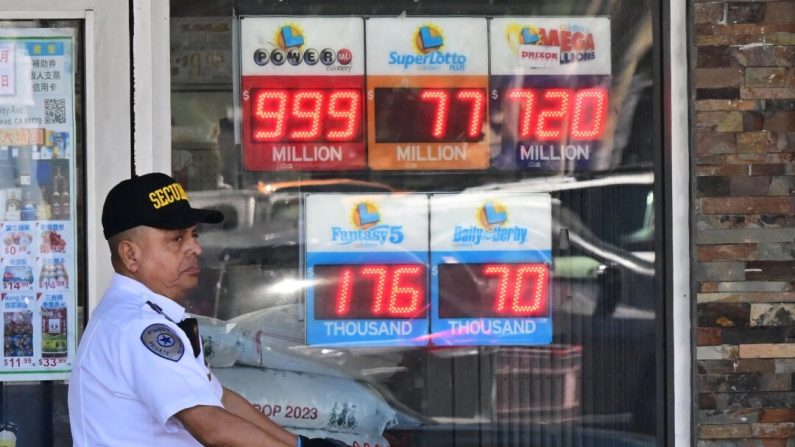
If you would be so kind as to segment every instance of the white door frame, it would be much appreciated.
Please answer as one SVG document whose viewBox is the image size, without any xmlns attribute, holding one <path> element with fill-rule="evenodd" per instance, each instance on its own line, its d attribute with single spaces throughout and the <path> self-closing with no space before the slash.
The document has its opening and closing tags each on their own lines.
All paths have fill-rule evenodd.
<svg viewBox="0 0 795 447">
<path fill-rule="evenodd" d="M 671 200 L 671 266 L 672 332 L 669 336 L 673 342 L 672 357 L 667 360 L 672 363 L 673 377 L 666 378 L 673 389 L 673 419 L 673 444 L 677 447 L 689 447 L 694 442 L 693 421 L 693 387 L 692 330 L 690 265 L 691 261 L 690 244 L 690 151 L 688 63 L 688 31 L 687 14 L 688 2 L 684 0 L 670 0 L 668 9 L 670 29 L 663 31 L 662 39 L 669 39 L 670 46 L 669 89 L 670 110 L 667 119 L 670 124 L 670 147 L 663 150 L 670 150 L 671 164 L 670 186 Z"/>
</svg>

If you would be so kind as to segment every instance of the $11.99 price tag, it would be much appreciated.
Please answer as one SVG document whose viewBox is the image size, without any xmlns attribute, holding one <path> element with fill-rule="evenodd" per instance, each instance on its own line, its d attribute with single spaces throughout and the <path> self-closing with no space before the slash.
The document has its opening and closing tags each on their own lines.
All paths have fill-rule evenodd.
<svg viewBox="0 0 795 447">
<path fill-rule="evenodd" d="M 3 363 L 5 367 L 14 368 L 24 367 L 25 366 L 32 365 L 32 358 L 28 357 L 17 357 L 13 358 L 6 358 Z"/>
</svg>

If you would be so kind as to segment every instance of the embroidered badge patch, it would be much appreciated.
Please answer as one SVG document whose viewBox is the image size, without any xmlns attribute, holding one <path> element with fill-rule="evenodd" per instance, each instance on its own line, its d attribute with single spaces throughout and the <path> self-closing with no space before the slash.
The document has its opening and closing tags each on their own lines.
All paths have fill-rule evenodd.
<svg viewBox="0 0 795 447">
<path fill-rule="evenodd" d="M 176 362 L 180 360 L 184 353 L 185 349 L 182 341 L 179 337 L 169 326 L 162 324 L 152 324 L 143 331 L 140 338 L 143 344 L 153 353 L 163 358 Z"/>
</svg>

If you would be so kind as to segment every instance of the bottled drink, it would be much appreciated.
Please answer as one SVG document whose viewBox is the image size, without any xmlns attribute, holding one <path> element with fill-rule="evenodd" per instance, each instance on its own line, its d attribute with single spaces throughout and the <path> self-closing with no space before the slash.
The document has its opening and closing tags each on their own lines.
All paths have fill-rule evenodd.
<svg viewBox="0 0 795 447">
<path fill-rule="evenodd" d="M 52 210 L 51 205 L 49 201 L 49 192 L 46 187 L 41 187 L 41 194 L 42 196 L 41 201 L 38 206 L 36 216 L 37 220 L 50 220 L 52 217 Z"/>
<path fill-rule="evenodd" d="M 70 196 L 68 184 L 64 184 L 61 195 L 61 207 L 60 205 L 61 218 L 64 220 L 70 220 Z"/>
<path fill-rule="evenodd" d="M 30 187 L 23 189 L 23 197 L 21 207 L 21 220 L 26 221 L 31 221 L 36 220 L 36 216 L 37 210 L 36 204 L 33 198 L 33 193 Z"/>
<path fill-rule="evenodd" d="M 53 218 L 57 220 L 64 219 L 68 219 L 69 211 L 69 199 L 68 188 L 66 184 L 64 174 L 63 176 L 61 166 L 58 166 L 53 177 L 53 188 L 52 201 L 51 201 L 53 208 Z"/>
<path fill-rule="evenodd" d="M 64 265 L 62 260 L 56 260 L 55 273 L 56 284 L 62 288 L 68 288 L 68 276 Z"/>
<path fill-rule="evenodd" d="M 50 200 L 51 206 L 51 211 L 52 219 L 57 220 L 61 219 L 61 202 L 60 193 L 55 185 L 53 185 L 53 189 Z"/>
<path fill-rule="evenodd" d="M 18 195 L 19 194 L 17 189 L 9 189 L 6 198 L 5 208 L 6 212 L 5 219 L 8 221 L 19 221 L 21 218 L 21 202 Z"/>
</svg>

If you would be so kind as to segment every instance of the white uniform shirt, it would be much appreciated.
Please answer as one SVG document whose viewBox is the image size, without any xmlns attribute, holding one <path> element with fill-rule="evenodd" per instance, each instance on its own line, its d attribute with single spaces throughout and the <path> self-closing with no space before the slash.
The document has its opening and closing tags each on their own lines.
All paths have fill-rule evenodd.
<svg viewBox="0 0 795 447">
<path fill-rule="evenodd" d="M 114 274 L 111 284 L 90 318 L 79 347 L 68 390 L 68 400 L 71 429 L 75 446 L 164 446 L 175 447 L 200 445 L 173 415 L 180 411 L 198 405 L 221 406 L 222 386 L 205 365 L 203 352 L 196 358 L 187 335 L 175 324 L 185 317 L 185 309 L 174 301 L 153 292 L 141 283 L 122 275 Z M 147 300 L 160 307 L 162 314 L 153 309 Z"/>
</svg>

